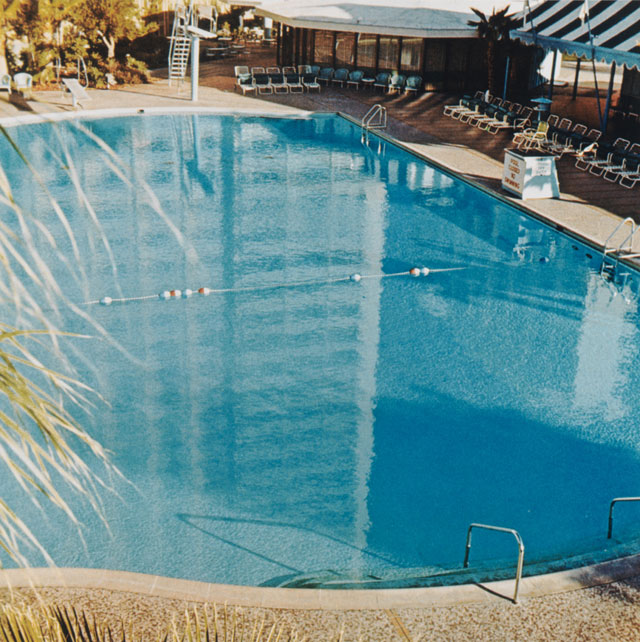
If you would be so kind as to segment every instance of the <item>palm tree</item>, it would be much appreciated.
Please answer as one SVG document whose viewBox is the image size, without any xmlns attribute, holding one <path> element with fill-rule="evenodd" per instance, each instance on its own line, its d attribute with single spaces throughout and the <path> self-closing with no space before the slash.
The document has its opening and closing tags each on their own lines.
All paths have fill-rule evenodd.
<svg viewBox="0 0 640 642">
<path fill-rule="evenodd" d="M 493 9 L 492 14 L 488 16 L 478 9 L 473 8 L 471 9 L 478 17 L 477 21 L 469 20 L 468 25 L 476 27 L 479 38 L 485 39 L 487 43 L 487 60 L 488 88 L 492 93 L 496 93 L 498 89 L 496 86 L 496 68 L 498 60 L 498 55 L 501 45 L 508 47 L 510 40 L 509 32 L 516 27 L 517 21 L 514 14 L 508 14 L 509 7 L 508 5 L 503 9 L 497 11 Z"/>
</svg>

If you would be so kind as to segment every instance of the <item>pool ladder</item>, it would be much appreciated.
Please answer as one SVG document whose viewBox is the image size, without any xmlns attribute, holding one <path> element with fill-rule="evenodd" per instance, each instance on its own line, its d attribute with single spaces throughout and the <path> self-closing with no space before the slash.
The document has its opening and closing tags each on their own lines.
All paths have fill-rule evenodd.
<svg viewBox="0 0 640 642">
<path fill-rule="evenodd" d="M 364 142 L 368 141 L 369 130 L 378 129 L 380 130 L 386 129 L 388 121 L 387 108 L 380 104 L 374 104 L 368 111 L 362 119 L 361 123 L 362 129 L 362 141 Z"/>
<path fill-rule="evenodd" d="M 640 252 L 633 252 L 633 242 L 635 234 L 640 228 L 631 217 L 627 217 L 618 224 L 605 241 L 602 256 L 602 262 L 600 270 L 600 274 L 604 277 L 607 273 L 611 276 L 615 275 L 618 265 L 620 259 L 628 259 L 640 257 Z M 629 224 L 632 226 L 626 237 L 616 246 L 610 244 L 621 229 Z"/>
</svg>

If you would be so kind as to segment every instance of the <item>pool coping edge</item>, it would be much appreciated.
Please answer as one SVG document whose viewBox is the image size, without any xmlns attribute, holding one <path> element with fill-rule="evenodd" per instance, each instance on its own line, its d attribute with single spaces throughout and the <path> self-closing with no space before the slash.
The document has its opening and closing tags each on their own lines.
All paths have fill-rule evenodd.
<svg viewBox="0 0 640 642">
<path fill-rule="evenodd" d="M 362 610 L 404 608 L 448 607 L 466 604 L 512 600 L 514 581 L 510 579 L 484 583 L 420 588 L 376 589 L 308 589 L 248 586 L 221 584 L 179 579 L 134 572 L 79 568 L 28 568 L 0 570 L 0 588 L 5 590 L 53 588 L 70 589 L 105 590 L 137 594 L 149 597 L 179 600 L 198 603 L 222 603 L 246 607 L 310 610 Z M 604 585 L 640 575 L 640 553 L 584 567 L 523 578 L 520 585 L 520 599 L 527 599 Z"/>
</svg>

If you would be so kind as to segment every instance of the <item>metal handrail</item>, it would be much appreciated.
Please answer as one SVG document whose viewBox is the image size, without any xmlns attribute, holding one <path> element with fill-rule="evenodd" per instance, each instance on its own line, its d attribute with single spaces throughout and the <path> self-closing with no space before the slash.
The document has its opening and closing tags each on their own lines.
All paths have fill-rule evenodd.
<svg viewBox="0 0 640 642">
<path fill-rule="evenodd" d="M 487 530 L 508 533 L 512 534 L 515 538 L 517 542 L 519 551 L 518 558 L 515 581 L 515 587 L 513 601 L 516 605 L 518 601 L 519 586 L 522 573 L 524 558 L 524 552 L 525 548 L 520 534 L 514 529 L 488 525 L 477 523 L 471 523 L 468 529 L 467 535 L 465 556 L 463 566 L 464 568 L 468 568 L 471 545 L 472 528 L 479 528 Z"/>
<path fill-rule="evenodd" d="M 629 250 L 631 250 L 633 237 L 638 229 L 640 228 L 631 217 L 627 217 L 619 223 L 607 238 L 604 243 L 600 273 L 602 275 L 603 273 L 607 255 L 613 253 L 618 253 L 622 251 L 625 244 L 629 241 Z M 623 241 L 619 244 L 617 248 L 613 247 L 609 247 L 609 242 L 623 226 L 628 225 L 626 224 L 631 223 L 631 231 Z"/>
<path fill-rule="evenodd" d="M 387 125 L 387 111 L 386 107 L 380 104 L 374 104 L 368 111 L 363 118 L 361 122 L 363 128 L 368 129 L 384 129 Z M 378 122 L 373 122 L 375 117 L 378 117 Z"/>
<path fill-rule="evenodd" d="M 631 502 L 640 501 L 640 497 L 619 497 L 613 499 L 610 504 L 609 512 L 608 527 L 608 533 L 607 538 L 610 539 L 612 538 L 613 521 L 613 510 L 615 503 L 620 502 Z"/>
</svg>

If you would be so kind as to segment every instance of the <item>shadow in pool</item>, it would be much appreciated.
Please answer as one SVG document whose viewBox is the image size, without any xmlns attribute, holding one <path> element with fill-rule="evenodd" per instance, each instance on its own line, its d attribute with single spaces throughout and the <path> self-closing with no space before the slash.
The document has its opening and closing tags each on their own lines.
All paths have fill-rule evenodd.
<svg viewBox="0 0 640 642">
<path fill-rule="evenodd" d="M 313 554 L 323 547 L 339 553 L 338 557 L 349 558 L 356 556 L 366 564 L 369 560 L 372 566 L 396 566 L 393 560 L 356 546 L 349 542 L 310 528 L 273 520 L 233 517 L 214 515 L 198 515 L 178 512 L 177 516 L 180 521 L 216 540 L 260 560 L 273 564 L 292 573 L 283 577 L 289 578 L 310 572 L 309 559 L 322 559 Z M 287 562 L 277 559 L 274 553 L 267 553 L 268 549 L 287 554 Z M 251 533 L 251 547 L 241 541 L 246 539 L 247 530 Z M 310 555 L 299 556 L 299 549 L 307 550 Z M 291 562 L 296 559 L 306 562 L 305 566 Z M 281 578 L 275 578 L 266 583 L 279 582 Z M 283 531 L 287 532 L 286 538 L 282 536 Z M 323 573 L 331 573 L 335 571 L 323 571 Z M 282 542 L 287 542 L 283 548 Z"/>
</svg>

